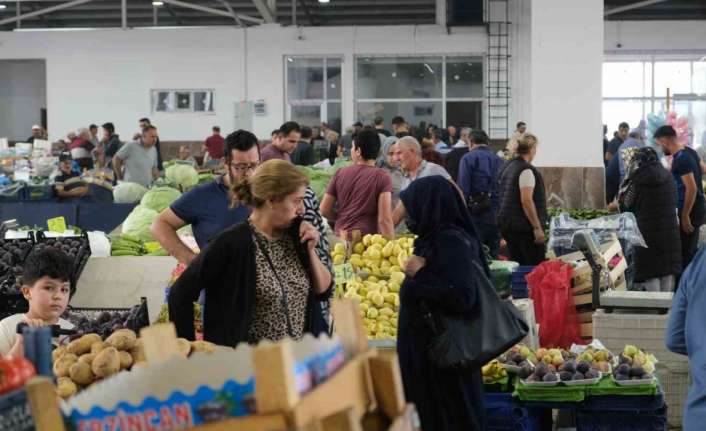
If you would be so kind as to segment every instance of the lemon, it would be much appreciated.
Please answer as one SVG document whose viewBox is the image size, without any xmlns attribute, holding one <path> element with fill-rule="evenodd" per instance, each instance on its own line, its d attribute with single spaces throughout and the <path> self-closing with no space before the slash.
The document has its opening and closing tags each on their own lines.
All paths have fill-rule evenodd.
<svg viewBox="0 0 706 431">
<path fill-rule="evenodd" d="M 358 243 L 354 245 L 353 250 L 356 254 L 361 254 L 363 253 L 365 249 L 365 245 L 362 243 Z"/>
<path fill-rule="evenodd" d="M 391 284 L 393 282 L 398 284 L 399 285 L 403 282 L 405 277 L 404 273 L 397 271 L 395 271 L 390 273 L 390 280 Z"/>
<path fill-rule="evenodd" d="M 388 260 L 392 266 L 393 267 L 400 268 L 400 264 L 398 259 L 396 255 L 392 255 L 394 256 L 390 256 Z"/>
<path fill-rule="evenodd" d="M 369 309 L 369 305 L 365 303 L 360 303 L 359 306 L 360 309 L 365 312 Z"/>
<path fill-rule="evenodd" d="M 335 254 L 333 257 L 333 263 L 337 265 L 340 264 L 344 263 L 344 256 L 339 254 Z"/>
<path fill-rule="evenodd" d="M 375 306 L 380 307 L 384 304 L 384 297 L 379 293 L 375 293 L 373 297 L 372 296 L 372 301 Z"/>
<path fill-rule="evenodd" d="M 336 243 L 334 247 L 334 254 L 337 254 L 344 255 L 346 251 L 343 243 Z"/>
<path fill-rule="evenodd" d="M 365 247 L 369 246 L 372 244 L 372 240 L 373 236 L 370 234 L 368 234 L 363 237 L 362 242 Z"/>
<path fill-rule="evenodd" d="M 372 283 L 376 283 L 380 280 L 379 279 L 373 276 L 369 276 L 367 280 L 365 281 Z"/>
<path fill-rule="evenodd" d="M 376 249 L 370 249 L 369 251 L 369 255 L 372 260 L 380 260 L 382 257 L 382 255 L 380 251 Z"/>
<path fill-rule="evenodd" d="M 389 318 L 389 316 L 392 316 L 394 312 L 393 311 L 391 308 L 387 307 L 384 307 L 379 310 L 380 317 L 381 316 L 385 316 Z"/>
<path fill-rule="evenodd" d="M 400 290 L 400 284 L 396 282 L 390 282 L 388 286 L 388 290 L 393 293 L 398 293 Z"/>
<path fill-rule="evenodd" d="M 388 243 L 383 247 L 382 252 L 383 257 L 388 258 L 393 254 L 394 246 L 392 242 Z"/>
<path fill-rule="evenodd" d="M 391 273 L 396 272 L 398 272 L 402 273 L 401 267 L 394 265 L 390 267 L 390 271 Z M 404 277 L 404 274 L 403 275 Z"/>
<path fill-rule="evenodd" d="M 375 308 L 369 308 L 366 313 L 367 317 L 370 319 L 375 319 L 378 317 L 379 313 L 377 309 Z"/>
</svg>

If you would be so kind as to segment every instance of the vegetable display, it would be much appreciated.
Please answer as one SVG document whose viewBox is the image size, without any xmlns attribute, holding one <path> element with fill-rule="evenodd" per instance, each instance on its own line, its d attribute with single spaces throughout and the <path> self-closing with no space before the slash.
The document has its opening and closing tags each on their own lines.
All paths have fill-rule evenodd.
<svg viewBox="0 0 706 431">
<path fill-rule="evenodd" d="M 145 207 L 158 213 L 164 210 L 180 197 L 181 193 L 176 189 L 166 186 L 158 186 L 150 189 L 142 198 L 140 202 L 140 207 Z"/>
<path fill-rule="evenodd" d="M 199 175 L 193 166 L 177 163 L 166 168 L 165 175 L 168 182 L 176 186 L 180 191 L 186 191 L 193 187 L 199 183 Z"/>
<path fill-rule="evenodd" d="M 118 185 L 113 188 L 113 197 L 115 203 L 138 203 L 149 190 L 140 184 L 129 182 L 119 182 Z"/>
<path fill-rule="evenodd" d="M 122 224 L 122 234 L 138 239 L 141 241 L 151 241 L 154 240 L 150 231 L 150 227 L 158 215 L 158 212 L 146 206 L 140 205 L 135 207 Z"/>
</svg>

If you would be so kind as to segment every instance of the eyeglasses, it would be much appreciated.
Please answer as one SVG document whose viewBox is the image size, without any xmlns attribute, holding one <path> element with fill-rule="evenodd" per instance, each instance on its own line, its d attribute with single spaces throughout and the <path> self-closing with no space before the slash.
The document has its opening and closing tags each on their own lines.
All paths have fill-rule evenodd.
<svg viewBox="0 0 706 431">
<path fill-rule="evenodd" d="M 258 166 L 260 164 L 256 163 L 254 164 L 235 164 L 230 166 L 235 170 L 235 171 L 240 172 L 254 171 Z"/>
</svg>

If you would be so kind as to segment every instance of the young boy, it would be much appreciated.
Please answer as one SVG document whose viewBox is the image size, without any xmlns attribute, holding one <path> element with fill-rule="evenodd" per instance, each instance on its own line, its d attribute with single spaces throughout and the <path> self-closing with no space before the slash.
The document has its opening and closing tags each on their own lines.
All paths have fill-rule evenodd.
<svg viewBox="0 0 706 431">
<path fill-rule="evenodd" d="M 73 324 L 59 317 L 64 313 L 69 301 L 71 270 L 73 262 L 65 253 L 52 249 L 46 249 L 38 252 L 32 252 L 25 261 L 21 289 L 23 296 L 29 301 L 29 311 L 25 314 L 17 314 L 6 318 L 0 321 L 0 356 L 24 356 L 24 348 L 22 336 L 15 333 L 18 323 L 25 322 L 32 326 L 53 325 L 58 324 L 64 329 L 73 329 Z"/>
</svg>

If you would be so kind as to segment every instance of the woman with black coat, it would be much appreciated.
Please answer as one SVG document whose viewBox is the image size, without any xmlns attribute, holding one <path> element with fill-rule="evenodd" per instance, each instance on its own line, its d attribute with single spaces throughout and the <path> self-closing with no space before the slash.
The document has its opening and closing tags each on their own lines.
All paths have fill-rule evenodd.
<svg viewBox="0 0 706 431">
<path fill-rule="evenodd" d="M 674 291 L 675 281 L 681 272 L 682 264 L 679 225 L 677 215 L 676 188 L 672 175 L 663 167 L 655 150 L 646 146 L 636 151 L 629 164 L 627 175 L 621 186 L 618 200 L 621 210 L 634 213 L 639 228 L 648 247 L 634 247 L 634 289 L 652 291 Z"/>
<path fill-rule="evenodd" d="M 260 165 L 251 176 L 235 184 L 232 190 L 236 200 L 254 208 L 248 220 L 238 224 L 221 233 L 199 254 L 170 290 L 168 301 L 170 318 L 175 324 L 178 336 L 194 340 L 193 302 L 197 300 L 201 289 L 205 290 L 204 339 L 216 344 L 234 347 L 241 342 L 255 344 L 264 339 L 275 341 L 288 337 L 299 340 L 306 332 L 316 335 L 329 330 L 321 312 L 320 299 L 327 298 L 331 283 L 331 274 L 313 250 L 319 239 L 318 231 L 310 224 L 301 220 L 304 209 L 303 201 L 309 179 L 293 165 L 282 160 L 271 160 Z"/>
<path fill-rule="evenodd" d="M 455 430 L 477 431 L 484 429 L 484 411 L 481 367 L 449 371 L 438 368 L 431 362 L 427 348 L 433 335 L 422 319 L 422 311 L 426 305 L 452 313 L 470 313 L 474 308 L 477 296 L 472 261 L 487 269 L 478 238 L 462 197 L 450 182 L 439 176 L 416 179 L 400 196 L 408 216 L 408 227 L 419 236 L 414 243 L 414 255 L 409 258 L 405 266 L 407 277 L 400 291 L 400 305 L 397 346 L 405 394 L 408 401 L 415 404 L 421 420 L 421 429 L 434 431 Z"/>
</svg>

